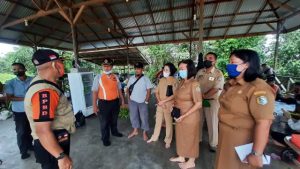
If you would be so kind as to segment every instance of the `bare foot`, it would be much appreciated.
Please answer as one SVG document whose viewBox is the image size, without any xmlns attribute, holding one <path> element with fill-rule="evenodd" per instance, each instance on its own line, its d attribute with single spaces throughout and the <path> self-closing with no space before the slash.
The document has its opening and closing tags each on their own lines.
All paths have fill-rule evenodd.
<svg viewBox="0 0 300 169">
<path fill-rule="evenodd" d="M 178 164 L 181 169 L 186 169 L 195 168 L 195 163 L 187 162 L 183 162 L 185 163 L 180 163 Z"/>
<path fill-rule="evenodd" d="M 151 138 L 152 139 L 150 139 L 146 142 L 149 143 L 156 142 L 158 140 L 155 140 Z"/>
<path fill-rule="evenodd" d="M 139 134 L 138 133 L 138 132 L 133 130 L 128 136 L 128 140 L 129 139 Z"/>
<path fill-rule="evenodd" d="M 171 162 L 177 162 L 184 163 L 185 162 L 185 158 L 181 157 L 173 157 L 169 159 Z"/>
<path fill-rule="evenodd" d="M 169 149 L 170 148 L 170 144 L 168 143 L 166 143 L 165 146 L 166 149 Z"/>
<path fill-rule="evenodd" d="M 146 132 L 143 132 L 143 137 L 144 141 L 147 141 L 149 139 Z"/>
</svg>

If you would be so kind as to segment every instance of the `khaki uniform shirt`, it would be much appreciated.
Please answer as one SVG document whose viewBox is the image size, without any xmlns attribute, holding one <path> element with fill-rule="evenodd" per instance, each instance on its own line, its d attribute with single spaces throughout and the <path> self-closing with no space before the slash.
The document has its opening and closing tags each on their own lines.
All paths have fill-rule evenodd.
<svg viewBox="0 0 300 169">
<path fill-rule="evenodd" d="M 218 98 L 220 94 L 223 89 L 224 83 L 224 77 L 222 72 L 214 67 L 210 72 L 206 72 L 208 71 L 204 68 L 199 70 L 196 76 L 197 81 L 200 83 L 200 86 L 202 94 L 204 94 L 208 92 L 210 90 L 214 88 L 218 89 L 219 91 L 210 97 L 209 99 L 218 99 Z"/>
<path fill-rule="evenodd" d="M 44 83 L 38 83 L 29 88 L 25 96 L 24 102 L 25 104 L 25 109 L 26 115 L 29 121 L 32 132 L 31 134 L 34 139 L 39 139 L 36 133 L 35 122 L 43 122 L 50 121 L 52 122 L 51 126 L 52 130 L 61 129 L 65 129 L 71 133 L 75 132 L 75 117 L 71 105 L 61 91 L 54 86 L 50 84 Z M 38 76 L 33 79 L 31 83 L 32 83 L 38 80 L 43 80 Z"/>
<path fill-rule="evenodd" d="M 220 122 L 231 127 L 235 128 L 239 128 L 250 129 L 254 127 L 256 120 L 265 119 L 272 119 L 274 118 L 273 114 L 274 110 L 275 98 L 272 89 L 266 82 L 261 79 L 257 79 L 249 83 L 244 81 L 245 80 L 236 81 L 232 79 L 228 82 L 229 84 L 227 89 L 223 91 L 220 97 L 220 103 L 219 116 Z"/>
<path fill-rule="evenodd" d="M 167 98 L 166 93 L 167 95 L 167 91 L 168 85 L 171 85 L 173 90 L 173 94 L 174 96 L 177 88 L 178 83 L 176 79 L 174 77 L 170 77 L 168 78 L 161 78 L 159 81 L 159 83 L 155 90 L 155 91 L 158 95 L 160 100 L 165 100 Z M 173 100 L 170 100 L 171 104 L 173 104 Z"/>
</svg>

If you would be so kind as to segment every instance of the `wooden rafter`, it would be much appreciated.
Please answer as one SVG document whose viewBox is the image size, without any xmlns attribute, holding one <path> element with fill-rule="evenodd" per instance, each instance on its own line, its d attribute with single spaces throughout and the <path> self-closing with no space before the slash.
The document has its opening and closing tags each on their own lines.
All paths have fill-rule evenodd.
<svg viewBox="0 0 300 169">
<path fill-rule="evenodd" d="M 45 10 L 46 11 L 51 7 L 53 0 L 48 0 L 46 5 Z"/>
<path fill-rule="evenodd" d="M 276 32 L 272 31 L 268 31 L 266 32 L 252 33 L 248 34 L 230 35 L 229 35 L 225 38 L 238 38 L 254 36 L 258 36 L 272 33 L 273 34 Z M 161 44 L 176 43 L 180 43 L 187 42 L 187 40 L 185 39 L 181 39 L 179 40 L 171 40 L 161 41 Z M 157 45 L 159 43 L 155 42 L 147 42 L 146 44 L 142 43 L 132 44 L 132 47 L 139 46 Z M 203 39 L 205 40 L 216 40 L 221 39 L 224 37 L 222 36 L 217 36 L 213 37 L 207 37 Z M 105 50 L 114 50 L 116 48 L 126 48 L 126 45 L 122 45 L 124 46 L 113 47 L 105 48 Z M 200 39 L 196 38 L 193 38 L 192 41 L 197 41 Z M 87 52 L 91 50 L 89 50 L 81 50 L 81 52 Z"/>
<path fill-rule="evenodd" d="M 267 0 L 263 6 L 260 11 L 255 18 L 254 22 L 252 23 L 246 32 L 246 34 L 250 34 L 249 33 L 257 21 L 261 15 L 263 10 L 265 9 L 268 4 L 268 2 Z"/>
<path fill-rule="evenodd" d="M 175 33 L 189 32 L 191 30 L 189 29 L 185 29 L 183 30 L 171 31 L 161 32 L 157 34 L 156 33 L 144 34 L 141 36 L 142 35 L 137 35 L 129 36 L 129 38 L 136 38 L 144 36 L 144 37 L 149 36 L 163 35 Z M 227 28 L 227 26 L 215 26 L 213 27 L 209 27 L 203 29 L 205 30 L 214 29 L 218 29 Z M 234 24 L 230 26 L 232 27 L 236 27 L 249 26 L 250 23 L 246 23 L 244 24 Z M 273 23 L 277 23 L 277 22 L 275 19 L 274 21 L 264 22 L 257 22 L 254 24 L 258 24 Z M 194 28 L 193 31 L 198 31 L 198 29 Z M 115 40 L 113 39 L 102 39 L 105 40 Z M 253 24 L 252 21 L 251 24 Z M 81 43 L 83 43 L 82 41 Z"/>
<path fill-rule="evenodd" d="M 228 31 L 230 28 L 230 27 L 234 21 L 236 16 L 237 15 L 233 15 L 230 20 L 229 25 L 226 29 L 224 35 L 224 40 L 226 38 Z M 238 6 L 237 4 L 235 11 L 234 9 L 234 14 L 238 13 L 243 3 L 243 0 L 239 0 L 238 2 Z"/>
<path fill-rule="evenodd" d="M 214 22 L 214 19 L 216 15 L 216 13 L 219 7 L 219 3 L 216 3 L 214 7 L 213 14 L 212 19 L 211 17 L 210 27 L 212 27 Z M 208 36 L 210 36 L 211 30 L 210 28 L 208 31 Z M 235 16 L 235 15 L 236 14 L 232 15 Z"/>
<path fill-rule="evenodd" d="M 29 21 L 34 19 L 46 16 L 60 12 L 62 9 L 65 10 L 69 8 L 69 7 L 65 6 L 62 6 L 62 8 L 57 8 L 46 11 L 38 11 L 36 14 L 25 17 L 24 18 L 13 21 L 2 26 L 1 29 L 5 29 L 5 28 L 13 26 L 24 22 L 25 19 Z M 97 4 L 101 4 L 107 1 L 105 0 L 91 0 L 89 1 L 82 2 L 75 4 L 73 4 L 70 8 L 79 8 L 83 5 L 89 6 Z"/>
<path fill-rule="evenodd" d="M 15 8 L 16 7 L 16 3 L 12 3 L 9 8 L 5 15 L 0 21 L 0 26 L 2 26 L 6 21 L 11 14 Z"/>
<path fill-rule="evenodd" d="M 288 2 L 291 0 L 286 0 L 285 2 L 281 2 L 277 0 L 270 0 L 270 3 L 274 5 L 274 6 L 278 6 L 275 8 L 281 8 L 281 7 L 286 9 L 292 12 L 296 11 L 297 9 L 289 5 L 288 6 Z"/>
<path fill-rule="evenodd" d="M 43 35 L 36 32 L 35 33 L 25 30 L 21 30 L 14 28 L 7 28 L 7 30 L 9 30 L 21 33 L 35 35 L 42 37 L 43 37 Z M 54 37 L 48 37 L 49 39 L 58 40 L 65 42 L 70 43 L 70 41 L 66 41 L 66 40 Z"/>
<path fill-rule="evenodd" d="M 98 19 L 99 17 L 98 16 L 92 7 L 89 7 L 89 9 L 94 16 Z M 100 37 L 97 32 L 93 31 L 96 32 L 94 34 L 98 35 L 96 36 L 99 40 L 103 38 L 100 38 Z M 104 26 L 104 23 L 102 23 L 97 25 L 101 26 L 100 25 L 104 27 L 106 28 L 104 29 L 108 28 Z M 87 23 L 90 23 L 85 21 L 87 20 L 85 20 L 84 18 L 83 21 L 87 26 Z M 108 46 L 105 42 L 102 42 L 107 48 Z M 92 27 L 88 25 L 91 29 Z M 93 30 L 92 28 L 91 30 Z"/>
<path fill-rule="evenodd" d="M 43 10 L 43 7 L 42 9 L 41 4 L 39 4 L 35 1 L 37 0 L 32 0 L 32 2 L 36 7 L 37 8 L 40 10 Z"/>
<path fill-rule="evenodd" d="M 175 26 L 174 22 L 175 18 L 174 20 L 173 9 L 173 4 L 172 0 L 169 0 L 169 8 L 172 10 L 169 10 L 171 18 L 172 26 L 172 30 L 175 31 Z M 175 40 L 175 34 L 172 34 L 172 39 Z"/>
<path fill-rule="evenodd" d="M 279 13 L 278 15 L 277 11 L 275 10 L 279 8 L 275 8 L 273 4 L 270 2 L 272 0 L 267 0 L 267 2 L 272 10 L 272 11 L 277 19 L 279 20 L 280 18 Z M 283 29 L 286 30 L 285 26 L 283 26 Z M 279 22 L 279 21 L 278 20 L 278 22 Z"/>
<path fill-rule="evenodd" d="M 140 34 L 143 40 L 144 44 L 146 43 L 143 35 L 138 23 L 135 16 L 133 16 L 133 13 L 131 9 L 128 4 L 127 2 L 126 5 L 126 6 L 133 18 L 135 22 L 135 24 L 136 24 Z"/>
<path fill-rule="evenodd" d="M 158 33 L 157 29 L 157 25 L 155 21 L 151 6 L 151 5 L 149 1 L 150 0 L 145 0 L 148 8 L 150 10 L 151 14 L 151 18 L 155 28 L 155 32 Z M 158 35 L 157 38 L 160 43 L 160 39 Z"/>
<path fill-rule="evenodd" d="M 104 6 L 107 10 L 113 19 L 114 23 L 117 24 L 117 25 L 125 37 L 127 37 L 128 36 L 126 32 L 123 27 L 119 21 L 117 16 L 116 16 L 111 8 L 108 4 L 104 3 Z"/>
</svg>

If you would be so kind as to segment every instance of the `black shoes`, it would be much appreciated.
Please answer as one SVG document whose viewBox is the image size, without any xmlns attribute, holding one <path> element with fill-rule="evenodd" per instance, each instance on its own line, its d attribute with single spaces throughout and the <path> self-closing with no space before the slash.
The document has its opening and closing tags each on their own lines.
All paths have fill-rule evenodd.
<svg viewBox="0 0 300 169">
<path fill-rule="evenodd" d="M 30 154 L 26 153 L 25 153 L 21 155 L 21 159 L 26 159 L 30 157 Z"/>
<path fill-rule="evenodd" d="M 106 146 L 106 147 L 111 145 L 111 142 L 109 141 L 103 141 L 103 145 Z"/>
<path fill-rule="evenodd" d="M 210 145 L 209 151 L 213 153 L 215 153 L 217 148 L 218 147 L 211 147 Z"/>
<path fill-rule="evenodd" d="M 114 132 L 116 133 L 112 133 L 113 136 L 118 137 L 123 137 L 123 134 L 119 132 Z"/>
</svg>

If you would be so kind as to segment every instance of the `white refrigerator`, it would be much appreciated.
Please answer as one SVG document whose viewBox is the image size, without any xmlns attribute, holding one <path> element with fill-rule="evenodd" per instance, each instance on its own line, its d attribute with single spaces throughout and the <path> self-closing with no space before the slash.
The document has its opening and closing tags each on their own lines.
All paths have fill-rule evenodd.
<svg viewBox="0 0 300 169">
<path fill-rule="evenodd" d="M 68 77 L 70 90 L 72 103 L 74 114 L 76 114 L 80 111 L 82 111 L 83 115 L 86 116 L 93 114 L 92 90 L 92 86 L 94 77 L 94 73 L 92 72 L 77 72 L 75 73 L 68 73 Z"/>
</svg>

